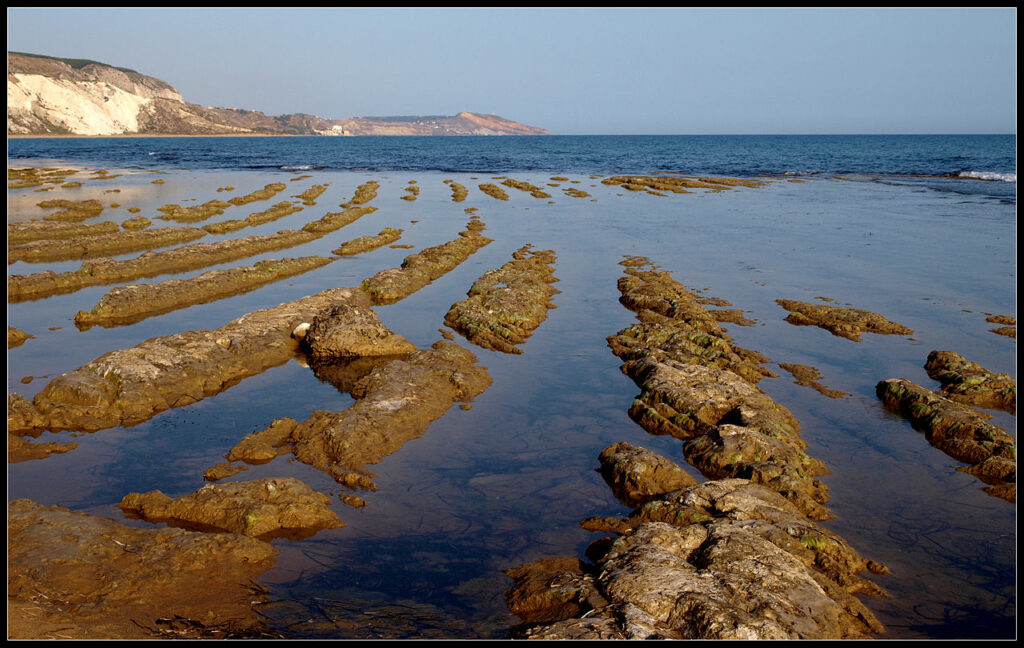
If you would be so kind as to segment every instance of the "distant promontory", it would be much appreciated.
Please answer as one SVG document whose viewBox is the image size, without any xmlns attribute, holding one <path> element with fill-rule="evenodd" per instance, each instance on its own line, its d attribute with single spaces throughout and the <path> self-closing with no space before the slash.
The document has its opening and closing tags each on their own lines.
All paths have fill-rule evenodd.
<svg viewBox="0 0 1024 648">
<path fill-rule="evenodd" d="M 32 54 L 8 52 L 8 135 L 86 136 L 141 135 L 313 135 L 336 136 L 374 135 L 548 135 L 548 130 L 519 123 L 494 115 L 465 112 L 452 116 L 401 116 L 328 119 L 306 114 L 271 115 L 235 107 L 221 108 L 187 103 L 176 89 L 164 81 L 127 69 L 83 59 L 58 58 Z"/>
</svg>

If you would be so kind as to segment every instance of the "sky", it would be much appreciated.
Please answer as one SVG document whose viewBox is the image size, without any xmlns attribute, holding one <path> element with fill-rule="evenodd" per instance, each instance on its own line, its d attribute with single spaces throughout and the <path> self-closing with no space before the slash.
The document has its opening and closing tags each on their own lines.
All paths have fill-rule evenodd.
<svg viewBox="0 0 1024 648">
<path fill-rule="evenodd" d="M 189 103 L 256 110 L 270 114 L 307 113 L 330 119 L 395 115 L 452 115 L 464 111 L 495 114 L 559 134 L 689 134 L 1016 133 L 1016 8 L 883 8 L 707 8 L 189 8 L 14 8 L 7 8 L 8 51 L 88 59 L 137 71 L 172 84 Z"/>
</svg>

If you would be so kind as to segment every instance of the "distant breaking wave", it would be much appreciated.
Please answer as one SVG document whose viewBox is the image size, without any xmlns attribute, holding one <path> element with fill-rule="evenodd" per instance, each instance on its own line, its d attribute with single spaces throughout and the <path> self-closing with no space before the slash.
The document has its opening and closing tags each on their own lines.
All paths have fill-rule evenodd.
<svg viewBox="0 0 1024 648">
<path fill-rule="evenodd" d="M 958 175 L 958 177 L 1002 181 L 1016 183 L 1016 173 L 1004 173 L 981 171 L 961 171 Z"/>
</svg>

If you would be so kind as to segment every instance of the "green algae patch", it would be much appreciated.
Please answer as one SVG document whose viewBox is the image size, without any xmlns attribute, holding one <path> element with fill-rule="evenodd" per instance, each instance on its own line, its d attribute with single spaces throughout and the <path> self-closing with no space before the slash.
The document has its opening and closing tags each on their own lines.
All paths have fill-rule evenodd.
<svg viewBox="0 0 1024 648">
<path fill-rule="evenodd" d="M 480 190 L 496 199 L 505 201 L 509 200 L 508 194 L 498 186 L 492 183 L 483 183 L 479 185 Z"/>
<path fill-rule="evenodd" d="M 458 238 L 407 256 L 403 261 L 401 267 L 381 271 L 361 283 L 360 289 L 370 296 L 371 300 L 376 304 L 390 304 L 407 297 L 453 269 L 482 247 L 492 242 L 492 239 L 482 236 L 477 229 L 468 227 L 466 231 L 461 232 Z"/>
<path fill-rule="evenodd" d="M 923 431 L 928 442 L 953 458 L 970 465 L 965 470 L 991 485 L 984 490 L 992 495 L 1015 502 L 1015 487 L 1016 445 L 1014 437 L 1002 429 L 987 422 L 990 416 L 969 406 L 951 400 L 904 379 L 887 379 L 876 384 L 876 394 L 887 408 L 900 414 L 916 429 Z"/>
<path fill-rule="evenodd" d="M 365 236 L 347 241 L 332 252 L 341 256 L 349 256 L 373 250 L 396 241 L 400 239 L 403 230 L 392 228 L 384 228 L 377 236 Z"/>
<path fill-rule="evenodd" d="M 826 330 L 838 337 L 843 337 L 859 343 L 861 332 L 895 335 L 913 335 L 913 330 L 898 323 L 892 322 L 880 315 L 866 310 L 810 303 L 784 299 L 777 299 L 775 303 L 791 313 L 784 320 L 796 326 L 816 326 Z"/>
<path fill-rule="evenodd" d="M 132 232 L 116 232 L 95 234 L 57 241 L 47 240 L 29 242 L 8 247 L 8 264 L 18 261 L 35 262 L 46 262 L 93 258 L 173 245 L 194 240 L 205 236 L 206 232 L 198 228 L 178 227 Z"/>
<path fill-rule="evenodd" d="M 56 294 L 68 294 L 89 286 L 102 285 L 167 274 L 183 272 L 304 244 L 319 238 L 317 234 L 293 230 L 285 230 L 272 235 L 253 236 L 210 243 L 199 243 L 159 252 L 149 252 L 133 259 L 119 260 L 106 258 L 87 261 L 76 271 L 59 273 L 48 271 L 27 275 L 8 275 L 8 302 L 13 303 L 44 298 Z"/>
<path fill-rule="evenodd" d="M 445 316 L 445 323 L 482 348 L 516 354 L 523 353 L 518 348 L 547 317 L 547 311 L 554 307 L 551 297 L 560 292 L 551 285 L 558 280 L 553 275 L 556 258 L 554 251 L 533 251 L 529 244 L 513 253 L 513 259 L 500 268 L 488 271 L 475 282 L 468 292 L 468 298 L 453 305 Z"/>
<path fill-rule="evenodd" d="M 209 302 L 250 291 L 275 281 L 298 275 L 323 266 L 333 261 L 331 257 L 311 256 L 307 257 L 263 260 L 254 265 L 211 271 L 189 279 L 173 279 L 158 283 L 139 284 L 116 288 L 107 293 L 91 311 L 79 311 L 74 320 L 79 330 L 85 330 L 98 325 L 106 328 L 137 323 L 147 318 L 195 305 Z"/>
<path fill-rule="evenodd" d="M 534 197 L 540 199 L 550 198 L 552 196 L 540 188 L 528 182 L 514 179 L 506 179 L 501 183 L 507 186 L 529 193 Z"/>
</svg>

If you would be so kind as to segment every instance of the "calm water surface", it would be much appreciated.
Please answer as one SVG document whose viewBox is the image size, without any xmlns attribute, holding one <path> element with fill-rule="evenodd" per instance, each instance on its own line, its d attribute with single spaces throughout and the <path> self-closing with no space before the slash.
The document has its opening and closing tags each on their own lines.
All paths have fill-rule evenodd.
<svg viewBox="0 0 1024 648">
<path fill-rule="evenodd" d="M 991 333 L 985 314 L 1016 314 L 1016 183 L 934 177 L 966 170 L 1016 174 L 1001 148 L 976 139 L 943 167 L 934 161 L 957 150 L 956 141 L 932 142 L 896 171 L 867 163 L 823 165 L 840 154 L 826 142 L 782 152 L 771 169 L 765 140 L 704 143 L 717 150 L 701 168 L 699 150 L 671 158 L 685 142 L 629 142 L 594 152 L 592 144 L 559 137 L 543 144 L 487 137 L 487 146 L 457 139 L 443 155 L 437 142 L 353 138 L 343 143 L 368 158 L 377 149 L 377 165 L 354 159 L 342 169 L 334 156 L 310 157 L 309 146 L 327 147 L 322 139 L 261 139 L 247 156 L 271 158 L 264 164 L 192 164 L 212 149 L 211 140 L 127 140 L 11 140 L 8 163 L 20 167 L 53 160 L 139 172 L 61 192 L 8 191 L 9 218 L 40 217 L 39 195 L 123 203 L 102 216 L 123 221 L 129 205 L 153 219 L 162 204 L 225 197 L 215 188 L 231 184 L 240 195 L 277 180 L 290 186 L 274 203 L 316 184 L 330 183 L 317 205 L 270 224 L 227 236 L 244 236 L 300 227 L 345 203 L 368 178 L 381 182 L 375 213 L 308 245 L 225 265 L 248 265 L 261 258 L 326 254 L 346 240 L 398 226 L 413 250 L 382 248 L 231 298 L 170 313 L 126 327 L 77 331 L 73 314 L 93 307 L 111 285 L 8 307 L 8 323 L 37 336 L 8 353 L 8 390 L 30 398 L 54 376 L 150 337 L 222 325 L 242 314 L 337 286 L 352 286 L 417 250 L 452 239 L 467 223 L 466 207 L 476 207 L 492 242 L 447 275 L 403 301 L 374 309 L 387 325 L 422 348 L 441 338 L 444 314 L 482 272 L 502 265 L 525 243 L 557 252 L 555 309 L 516 356 L 479 349 L 456 336 L 487 367 L 494 383 L 465 410 L 454 407 L 421 437 L 372 467 L 378 491 L 360 494 L 369 506 L 353 510 L 334 497 L 334 509 L 347 525 L 301 541 L 277 540 L 279 562 L 261 578 L 273 601 L 263 610 L 276 625 L 299 637 L 502 637 L 515 622 L 502 597 L 511 582 L 501 571 L 526 561 L 552 555 L 580 555 L 597 536 L 578 528 L 586 516 L 627 514 L 595 471 L 600 450 L 620 440 L 648 447 L 685 465 L 679 440 L 648 435 L 625 414 L 638 389 L 620 370 L 604 339 L 635 320 L 616 300 L 623 255 L 645 255 L 693 290 L 729 300 L 757 325 L 726 327 L 739 345 L 767 354 L 779 376 L 758 384 L 799 418 L 809 454 L 828 463 L 833 519 L 825 523 L 865 556 L 889 564 L 892 574 L 873 577 L 893 598 L 864 600 L 889 630 L 883 638 L 1005 638 L 1015 636 L 1016 506 L 982 493 L 981 484 L 876 400 L 873 386 L 884 378 L 903 377 L 934 389 L 922 366 L 931 349 L 952 349 L 992 370 L 1016 375 L 1016 340 Z M 296 359 L 193 405 L 164 413 L 143 424 L 85 434 L 47 434 L 40 440 L 75 440 L 80 446 L 68 454 L 8 466 L 8 498 L 25 497 L 147 526 L 123 517 L 116 505 L 126 493 L 159 489 L 175 497 L 203 486 L 202 474 L 245 435 L 284 415 L 302 420 L 316 409 L 343 410 L 354 401 Z M 757 173 L 814 172 L 793 183 L 782 177 L 758 189 L 657 197 L 603 185 L 591 175 L 655 171 L 659 160 L 685 160 L 686 172 L 728 173 L 727 161 L 747 159 Z M 811 301 L 820 296 L 882 314 L 915 330 L 912 336 L 864 335 L 860 344 L 785 322 L 777 297 Z M 293 476 L 332 496 L 340 492 L 332 479 L 306 465 L 282 457 L 228 479 Z M 553 203 L 510 188 L 508 203 L 495 200 L 476 189 L 496 174 L 545 185 L 557 174 L 575 181 L 548 188 Z M 850 395 L 838 401 L 796 384 L 776 363 L 815 365 L 823 383 Z M 9 274 L 78 268 L 76 263 L 9 265 Z M 467 201 L 453 204 L 445 178 L 471 189 Z M 866 151 L 894 150 L 905 141 L 859 142 Z M 472 169 L 438 162 L 472 150 Z M 240 218 L 265 208 L 256 202 L 217 218 Z M 417 202 L 400 200 L 410 179 L 422 188 Z M 995 411 L 994 423 L 1015 432 L 1015 417 Z M 584 188 L 592 198 L 568 198 L 564 187 Z M 151 185 L 155 169 L 167 183 Z"/>
</svg>

